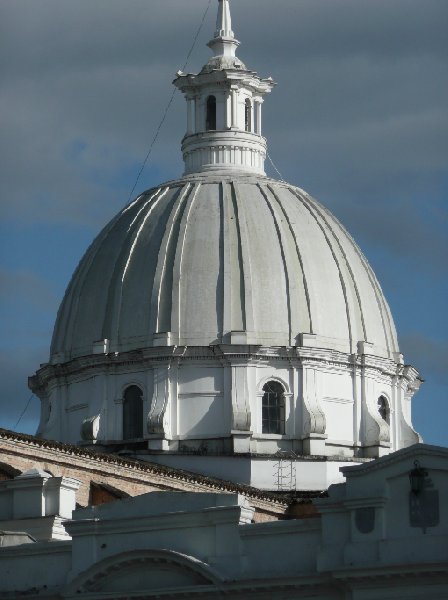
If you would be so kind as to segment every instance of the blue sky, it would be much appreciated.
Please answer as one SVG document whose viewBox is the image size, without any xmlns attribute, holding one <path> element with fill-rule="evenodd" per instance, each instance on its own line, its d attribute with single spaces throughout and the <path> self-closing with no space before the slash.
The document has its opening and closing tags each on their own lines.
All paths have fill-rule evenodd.
<svg viewBox="0 0 448 600">
<path fill-rule="evenodd" d="M 234 30 L 243 43 L 238 53 L 247 65 L 263 75 L 272 75 L 279 84 L 264 104 L 264 130 L 271 155 L 285 179 L 307 190 L 330 208 L 354 236 L 376 271 L 392 310 L 406 362 L 417 367 L 426 381 L 413 403 L 413 423 L 427 442 L 448 446 L 448 282 L 448 188 L 447 43 L 448 3 L 444 0 L 284 0 L 274 4 L 268 0 L 241 0 L 233 3 Z M 56 311 L 73 270 L 96 233 L 126 202 L 169 95 L 174 74 L 182 65 L 208 0 L 88 0 L 16 0 L 0 4 L 0 66 L 2 75 L 0 125 L 2 136 L 0 231 L 0 365 L 2 381 L 0 426 L 13 429 L 29 397 L 26 380 L 47 358 Z M 136 193 L 182 173 L 180 141 L 185 129 L 183 99 L 177 95 L 150 161 L 136 189 Z M 214 1 L 188 68 L 198 70 L 210 54 L 205 45 L 214 30 L 215 7 Z M 37 425 L 38 401 L 34 398 L 17 429 L 33 433 Z"/>
</svg>

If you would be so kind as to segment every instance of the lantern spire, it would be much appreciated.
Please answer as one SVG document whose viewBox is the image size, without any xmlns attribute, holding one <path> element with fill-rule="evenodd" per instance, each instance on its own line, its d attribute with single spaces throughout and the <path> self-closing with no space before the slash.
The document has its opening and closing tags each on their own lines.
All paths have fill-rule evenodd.
<svg viewBox="0 0 448 600">
<path fill-rule="evenodd" d="M 232 29 L 230 6 L 229 0 L 219 0 L 218 12 L 217 19 L 215 38 L 220 37 L 229 37 L 233 38 L 234 36 Z"/>
<path fill-rule="evenodd" d="M 178 72 L 173 84 L 184 93 L 187 103 L 187 129 L 182 141 L 182 150 L 185 163 L 185 174 L 210 171 L 236 171 L 264 175 L 264 163 L 267 151 L 266 139 L 262 136 L 262 108 L 263 98 L 272 90 L 274 83 L 272 79 L 259 77 L 256 72 L 248 70 L 244 64 L 235 54 L 240 43 L 235 39 L 231 21 L 230 0 L 218 0 L 218 14 L 214 36 L 208 45 L 212 50 L 213 54 L 198 74 Z"/>
<path fill-rule="evenodd" d="M 232 24 L 230 8 L 230 0 L 218 0 L 218 11 L 216 29 L 213 39 L 208 44 L 214 53 L 214 57 L 222 57 L 222 56 L 230 58 L 235 57 L 236 48 L 241 44 L 235 39 L 233 30 L 232 29 Z"/>
</svg>

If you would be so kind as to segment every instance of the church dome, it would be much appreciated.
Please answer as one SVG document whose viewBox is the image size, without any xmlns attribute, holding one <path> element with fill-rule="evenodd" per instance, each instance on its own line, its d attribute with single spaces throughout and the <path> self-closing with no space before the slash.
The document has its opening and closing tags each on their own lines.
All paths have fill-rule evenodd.
<svg viewBox="0 0 448 600">
<path fill-rule="evenodd" d="M 274 346 L 294 346 L 307 345 L 356 354 L 360 341 L 369 343 L 375 355 L 393 359 L 399 351 L 394 326 L 388 306 L 374 273 L 353 239 L 330 212 L 301 189 L 257 174 L 228 174 L 222 171 L 187 176 L 143 193 L 106 226 L 86 253 L 72 279 L 58 315 L 52 345 L 52 356 L 60 361 L 91 354 L 100 339 L 110 352 L 123 352 L 159 345 L 205 346 L 222 343 Z"/>
<path fill-rule="evenodd" d="M 229 0 L 219 0 L 216 34 L 208 44 L 214 54 L 199 74 L 178 72 L 173 82 L 186 99 L 187 125 L 181 146 L 185 165 L 184 176 L 146 191 L 123 209 L 101 232 L 85 254 L 73 276 L 57 316 L 49 361 L 30 380 L 30 387 L 42 400 L 39 436 L 134 453 L 139 458 L 215 476 L 268 489 L 323 490 L 340 477 L 339 468 L 345 461 L 377 457 L 420 440 L 411 423 L 411 398 L 421 383 L 416 369 L 403 363 L 391 314 L 379 284 L 364 255 L 336 218 L 323 206 L 298 187 L 266 177 L 267 142 L 262 133 L 262 104 L 276 83 L 247 69 L 234 53 L 239 44 L 232 30 Z M 283 480 L 284 456 L 297 464 L 298 479 Z"/>
</svg>

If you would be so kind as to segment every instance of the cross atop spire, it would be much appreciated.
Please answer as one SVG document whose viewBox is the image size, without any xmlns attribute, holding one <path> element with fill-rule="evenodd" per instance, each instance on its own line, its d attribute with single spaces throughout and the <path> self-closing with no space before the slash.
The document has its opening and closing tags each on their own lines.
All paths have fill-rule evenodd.
<svg viewBox="0 0 448 600">
<path fill-rule="evenodd" d="M 223 57 L 233 58 L 235 57 L 236 49 L 240 43 L 235 38 L 232 30 L 232 26 L 230 8 L 230 0 L 218 0 L 218 11 L 216 29 L 213 39 L 207 44 L 213 51 L 215 57 Z"/>
</svg>

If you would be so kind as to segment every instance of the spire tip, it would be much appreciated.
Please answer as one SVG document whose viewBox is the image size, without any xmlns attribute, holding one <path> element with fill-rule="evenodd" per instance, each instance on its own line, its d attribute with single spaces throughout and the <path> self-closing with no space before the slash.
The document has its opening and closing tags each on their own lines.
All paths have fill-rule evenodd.
<svg viewBox="0 0 448 600">
<path fill-rule="evenodd" d="M 224 37 L 225 38 L 234 38 L 234 33 L 232 30 L 231 14 L 230 9 L 230 4 L 229 0 L 218 0 L 218 12 L 215 35 L 213 36 L 216 38 Z"/>
</svg>

